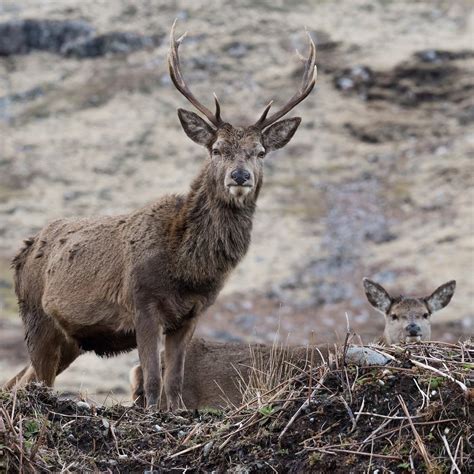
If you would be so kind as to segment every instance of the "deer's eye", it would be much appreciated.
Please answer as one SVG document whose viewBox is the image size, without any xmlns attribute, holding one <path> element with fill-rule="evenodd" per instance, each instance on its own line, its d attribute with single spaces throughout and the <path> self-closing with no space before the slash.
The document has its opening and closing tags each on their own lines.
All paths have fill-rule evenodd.
<svg viewBox="0 0 474 474">
<path fill-rule="evenodd" d="M 398 315 L 394 314 L 391 314 L 390 316 L 393 321 L 395 321 L 399 319 Z"/>
<path fill-rule="evenodd" d="M 263 158 L 265 157 L 265 153 L 264 151 L 260 151 L 257 155 L 258 158 Z"/>
<path fill-rule="evenodd" d="M 212 155 L 213 157 L 217 157 L 221 156 L 221 152 L 217 149 L 212 149 Z"/>
<path fill-rule="evenodd" d="M 424 313 L 423 316 L 424 319 L 428 319 L 429 317 L 429 313 Z"/>
</svg>

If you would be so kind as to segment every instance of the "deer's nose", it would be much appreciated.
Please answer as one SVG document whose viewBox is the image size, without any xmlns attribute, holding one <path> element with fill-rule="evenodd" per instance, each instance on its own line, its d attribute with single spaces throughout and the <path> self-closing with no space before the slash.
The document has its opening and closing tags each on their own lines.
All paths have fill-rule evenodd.
<svg viewBox="0 0 474 474">
<path fill-rule="evenodd" d="M 412 324 L 407 325 L 405 329 L 409 336 L 419 336 L 421 333 L 421 327 L 414 323 L 410 323 Z"/>
<path fill-rule="evenodd" d="M 241 168 L 237 168 L 239 169 L 234 170 L 231 174 L 232 179 L 236 182 L 236 184 L 240 186 L 244 184 L 246 181 L 250 179 L 250 173 L 246 170 Z"/>
</svg>

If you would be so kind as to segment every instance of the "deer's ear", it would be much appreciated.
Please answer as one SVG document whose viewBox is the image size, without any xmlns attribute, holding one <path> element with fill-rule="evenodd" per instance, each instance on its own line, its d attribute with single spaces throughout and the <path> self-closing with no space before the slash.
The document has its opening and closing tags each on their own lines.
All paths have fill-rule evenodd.
<svg viewBox="0 0 474 474">
<path fill-rule="evenodd" d="M 215 130 L 200 117 L 196 113 L 182 109 L 178 109 L 178 117 L 185 132 L 190 139 L 199 144 L 205 146 L 209 145 L 215 136 Z"/>
<path fill-rule="evenodd" d="M 292 138 L 301 122 L 301 118 L 297 117 L 279 121 L 267 128 L 263 133 L 263 140 L 266 151 L 269 152 L 284 147 Z"/>
<path fill-rule="evenodd" d="M 456 285 L 456 281 L 452 280 L 442 285 L 435 290 L 429 297 L 425 298 L 425 301 L 430 311 L 433 312 L 437 311 L 443 308 L 448 305 L 451 300 L 455 290 Z"/>
<path fill-rule="evenodd" d="M 392 299 L 386 290 L 379 284 L 374 282 L 367 278 L 363 278 L 363 284 L 366 295 L 369 302 L 373 307 L 385 314 L 389 309 L 392 303 Z"/>
</svg>

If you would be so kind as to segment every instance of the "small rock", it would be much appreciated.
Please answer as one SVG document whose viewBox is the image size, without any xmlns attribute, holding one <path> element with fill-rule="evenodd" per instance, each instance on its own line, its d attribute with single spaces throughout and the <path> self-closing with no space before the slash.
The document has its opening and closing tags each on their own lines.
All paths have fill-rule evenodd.
<svg viewBox="0 0 474 474">
<path fill-rule="evenodd" d="M 211 440 L 210 442 L 206 443 L 203 449 L 203 457 L 207 457 L 208 456 L 213 445 L 213 443 Z"/>
<path fill-rule="evenodd" d="M 382 354 L 372 349 L 366 348 L 367 347 L 352 346 L 347 349 L 346 356 L 346 362 L 359 366 L 385 365 L 391 360 Z"/>
<path fill-rule="evenodd" d="M 78 401 L 76 404 L 78 408 L 89 410 L 91 409 L 91 405 L 86 402 L 82 401 Z"/>
</svg>

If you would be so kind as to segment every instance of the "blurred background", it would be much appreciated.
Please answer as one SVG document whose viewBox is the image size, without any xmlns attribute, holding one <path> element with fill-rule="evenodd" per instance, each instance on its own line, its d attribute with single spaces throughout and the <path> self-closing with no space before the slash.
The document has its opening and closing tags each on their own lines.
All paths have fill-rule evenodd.
<svg viewBox="0 0 474 474">
<path fill-rule="evenodd" d="M 433 338 L 452 342 L 472 334 L 474 307 L 474 203 L 472 159 L 474 155 L 474 17 L 472 1 L 426 0 L 318 0 L 285 1 L 279 0 L 193 1 L 0 0 L 0 379 L 10 377 L 26 360 L 9 264 L 24 238 L 32 235 L 51 219 L 68 216 L 126 213 L 169 192 L 185 192 L 207 153 L 185 137 L 176 115 L 177 107 L 191 107 L 170 83 L 167 71 L 168 34 L 173 20 L 178 17 L 178 33 L 189 31 L 181 50 L 183 72 L 196 95 L 209 105 L 214 91 L 222 101 L 224 118 L 234 124 L 254 122 L 271 98 L 278 107 L 295 92 L 302 71 L 294 50 L 306 52 L 305 26 L 318 46 L 318 81 L 314 91 L 292 114 L 304 119 L 291 144 L 266 159 L 264 185 L 255 219 L 252 247 L 216 302 L 200 322 L 197 334 L 215 340 L 272 342 L 276 336 L 294 343 L 342 341 L 346 332 L 346 312 L 352 328 L 366 343 L 381 335 L 384 317 L 370 308 L 362 289 L 361 278 L 367 276 L 383 284 L 392 294 L 427 295 L 445 281 L 456 278 L 458 285 L 452 304 L 433 316 Z M 113 389 L 115 397 L 126 396 L 127 372 L 137 353 L 106 360 L 84 355 L 57 380 L 59 388 L 99 393 Z"/>
</svg>

